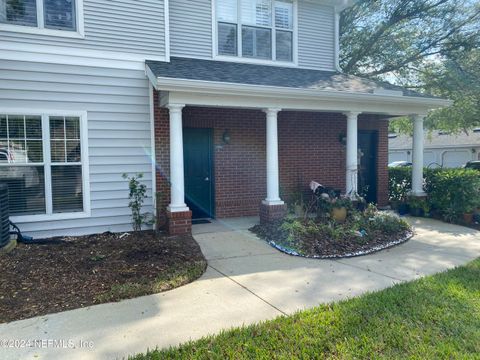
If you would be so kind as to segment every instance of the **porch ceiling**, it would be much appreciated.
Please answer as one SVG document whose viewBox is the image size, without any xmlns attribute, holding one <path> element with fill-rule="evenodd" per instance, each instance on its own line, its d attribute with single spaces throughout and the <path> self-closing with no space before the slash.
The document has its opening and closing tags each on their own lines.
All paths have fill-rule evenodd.
<svg viewBox="0 0 480 360">
<path fill-rule="evenodd" d="M 402 115 L 416 113 L 426 113 L 432 109 L 450 105 L 450 101 L 418 93 L 384 82 L 379 82 L 340 73 L 291 67 L 281 67 L 240 63 L 172 57 L 170 62 L 146 61 L 146 72 L 155 89 L 169 92 L 168 103 L 179 102 L 191 105 L 261 107 L 279 107 L 285 109 L 293 109 L 331 111 L 354 111 L 369 112 L 393 115 Z"/>
</svg>

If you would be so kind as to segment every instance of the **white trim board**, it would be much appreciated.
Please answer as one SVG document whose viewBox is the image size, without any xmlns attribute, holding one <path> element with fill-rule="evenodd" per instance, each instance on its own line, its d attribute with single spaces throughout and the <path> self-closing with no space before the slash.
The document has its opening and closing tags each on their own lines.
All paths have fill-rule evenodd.
<svg viewBox="0 0 480 360">
<path fill-rule="evenodd" d="M 260 108 L 265 107 L 275 107 L 287 109 L 326 111 L 354 111 L 394 115 L 426 114 L 430 110 L 451 105 L 451 101 L 442 99 L 435 99 L 418 97 L 409 97 L 386 94 L 357 93 L 353 92 L 290 88 L 232 83 L 223 83 L 206 81 L 157 77 L 152 72 L 147 66 L 145 71 L 156 90 L 168 91 L 169 103 L 182 103 L 193 105 L 242 107 Z"/>
<path fill-rule="evenodd" d="M 167 61 L 164 56 L 159 57 L 142 54 L 84 49 L 43 45 L 36 45 L 0 42 L 0 59 L 6 60 L 38 62 L 71 65 L 102 67 L 121 69 L 144 70 L 145 66 L 145 60 L 160 61 Z"/>
</svg>

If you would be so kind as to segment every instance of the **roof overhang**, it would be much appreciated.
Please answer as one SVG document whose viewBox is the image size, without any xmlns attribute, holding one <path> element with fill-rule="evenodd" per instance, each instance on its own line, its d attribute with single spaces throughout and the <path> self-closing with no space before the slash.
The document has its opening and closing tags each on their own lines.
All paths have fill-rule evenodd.
<svg viewBox="0 0 480 360">
<path fill-rule="evenodd" d="M 238 107 L 253 108 L 276 107 L 288 110 L 333 111 L 333 112 L 352 111 L 375 113 L 393 116 L 403 116 L 413 114 L 426 114 L 431 110 L 448 106 L 453 103 L 449 100 L 434 98 L 405 96 L 388 93 L 381 94 L 364 93 L 348 91 L 334 91 L 314 89 L 293 88 L 209 81 L 164 77 L 156 77 L 147 65 L 146 73 L 155 89 L 164 92 L 162 99 L 163 105 L 170 103 L 180 103 L 189 105 L 202 106 Z"/>
</svg>

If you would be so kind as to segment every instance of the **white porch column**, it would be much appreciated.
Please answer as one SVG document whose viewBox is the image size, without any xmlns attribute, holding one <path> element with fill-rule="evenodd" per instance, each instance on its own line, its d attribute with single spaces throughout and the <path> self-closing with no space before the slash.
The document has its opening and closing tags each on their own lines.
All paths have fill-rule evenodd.
<svg viewBox="0 0 480 360">
<path fill-rule="evenodd" d="M 358 118 L 359 112 L 348 112 L 344 114 L 347 118 L 346 163 L 346 195 L 350 197 L 356 197 L 358 193 L 358 122 Z"/>
<path fill-rule="evenodd" d="M 413 120 L 413 135 L 412 174 L 412 189 L 411 194 L 414 196 L 425 196 L 425 192 L 423 190 L 423 175 L 424 159 L 423 161 L 424 153 L 424 130 L 423 123 L 425 116 L 417 114 L 412 116 Z"/>
<path fill-rule="evenodd" d="M 266 145 L 267 167 L 267 197 L 262 203 L 266 205 L 283 205 L 284 203 L 279 196 L 279 176 L 278 153 L 278 136 L 277 117 L 278 113 L 282 109 L 275 108 L 263 109 L 266 114 Z"/>
<path fill-rule="evenodd" d="M 184 185 L 184 168 L 183 145 L 182 113 L 185 104 L 170 104 L 166 106 L 169 110 L 170 140 L 170 179 L 171 201 L 167 209 L 171 212 L 182 212 L 190 210 L 185 204 Z"/>
</svg>

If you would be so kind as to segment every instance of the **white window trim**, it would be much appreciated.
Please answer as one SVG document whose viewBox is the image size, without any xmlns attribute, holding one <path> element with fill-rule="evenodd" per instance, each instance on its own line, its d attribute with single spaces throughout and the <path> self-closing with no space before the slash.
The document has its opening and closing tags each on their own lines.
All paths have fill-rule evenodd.
<svg viewBox="0 0 480 360">
<path fill-rule="evenodd" d="M 213 59 L 221 61 L 226 61 L 265 65 L 270 65 L 290 67 L 298 67 L 298 0 L 292 0 L 293 4 L 293 28 L 291 31 L 293 32 L 292 45 L 292 61 L 290 62 L 242 57 L 241 38 L 241 29 L 242 23 L 237 21 L 237 56 L 219 55 L 218 52 L 218 21 L 216 13 L 216 6 L 217 0 L 211 0 L 212 8 L 212 55 Z M 272 27 L 267 27 L 272 30 L 272 57 L 276 58 L 276 27 L 273 17 L 272 22 Z M 237 0 L 238 9 L 237 11 L 238 20 L 241 16 L 240 5 L 240 0 Z M 273 8 L 271 13 L 274 13 Z"/>
<path fill-rule="evenodd" d="M 45 188 L 46 214 L 11 216 L 11 220 L 18 223 L 37 222 L 61 220 L 76 219 L 87 218 L 91 216 L 90 185 L 88 147 L 88 130 L 87 111 L 81 111 L 50 110 L 42 109 L 35 110 L 27 109 L 29 110 L 14 108 L 0 108 L 0 113 L 12 115 L 38 115 L 42 117 L 42 125 L 44 157 L 50 155 L 50 134 L 48 118 L 52 116 L 67 116 L 78 117 L 80 120 L 80 137 L 82 164 L 83 207 L 83 212 L 59 213 L 52 213 L 52 198 L 51 187 L 50 166 L 45 166 Z"/>
<path fill-rule="evenodd" d="M 53 36 L 72 38 L 78 38 L 82 39 L 85 38 L 84 27 L 84 23 L 83 0 L 75 0 L 76 31 L 62 30 L 50 29 L 44 28 L 44 11 L 43 0 L 36 0 L 37 12 L 37 26 L 28 26 L 9 24 L 0 23 L 0 31 L 6 31 L 22 33 Z"/>
</svg>

